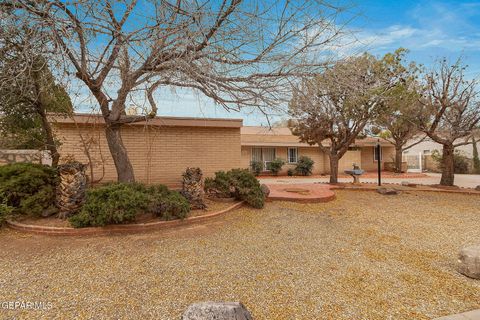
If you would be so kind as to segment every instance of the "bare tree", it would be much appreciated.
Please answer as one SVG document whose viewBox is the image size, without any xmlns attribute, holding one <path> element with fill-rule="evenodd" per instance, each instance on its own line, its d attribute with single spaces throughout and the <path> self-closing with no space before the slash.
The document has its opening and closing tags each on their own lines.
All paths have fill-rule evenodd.
<svg viewBox="0 0 480 320">
<path fill-rule="evenodd" d="M 338 162 L 359 135 L 363 134 L 367 125 L 380 111 L 383 95 L 390 86 L 390 78 L 386 77 L 381 63 L 373 56 L 365 54 L 358 57 L 352 57 L 338 63 L 331 69 L 326 71 L 313 80 L 305 80 L 295 92 L 290 104 L 290 114 L 292 118 L 291 127 L 294 134 L 299 136 L 301 141 L 312 145 L 317 144 L 321 151 L 329 155 L 330 163 L 330 183 L 338 183 Z"/>
<path fill-rule="evenodd" d="M 465 69 L 459 58 L 452 66 L 445 59 L 438 62 L 435 69 L 429 72 L 425 76 L 425 81 L 426 89 L 421 102 L 431 116 L 422 121 L 422 130 L 434 141 L 442 145 L 442 172 L 440 184 L 447 186 L 454 186 L 454 151 L 456 147 L 463 145 L 470 144 L 470 139 L 474 130 L 480 122 L 480 105 L 478 99 L 477 80 L 467 80 L 464 73 Z"/>
<path fill-rule="evenodd" d="M 97 101 L 105 121 L 107 141 L 120 181 L 134 181 L 134 172 L 121 136 L 121 127 L 125 124 L 146 120 L 155 116 L 158 111 L 154 96 L 156 90 L 164 86 L 191 88 L 199 91 L 228 110 L 238 110 L 244 107 L 254 107 L 264 112 L 282 102 L 289 89 L 288 84 L 300 75 L 307 76 L 325 63 L 311 63 L 341 34 L 334 17 L 343 9 L 322 1 L 309 0 L 297 2 L 282 0 L 260 2 L 235 0 L 211 1 L 176 1 L 154 0 L 139 2 L 135 0 L 112 1 L 81 0 L 65 2 L 58 0 L 10 0 L 10 4 L 17 8 L 16 13 L 24 22 L 51 35 L 53 43 L 64 55 L 75 76 L 85 84 Z M 144 115 L 126 115 L 124 106 L 128 103 L 142 104 L 141 100 L 149 102 L 149 109 Z"/>
</svg>

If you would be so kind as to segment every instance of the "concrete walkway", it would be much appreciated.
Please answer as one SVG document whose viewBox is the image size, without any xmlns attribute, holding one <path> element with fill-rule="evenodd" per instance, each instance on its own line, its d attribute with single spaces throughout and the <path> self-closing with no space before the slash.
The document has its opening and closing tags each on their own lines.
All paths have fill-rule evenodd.
<svg viewBox="0 0 480 320">
<path fill-rule="evenodd" d="M 319 182 L 328 183 L 329 179 L 328 175 L 324 177 L 302 178 L 292 178 L 285 176 L 281 176 L 279 177 L 260 177 L 259 179 L 261 183 L 270 184 L 294 184 L 317 183 Z M 408 178 L 382 178 L 382 183 L 400 183 L 404 181 L 407 181 L 412 183 L 430 185 L 439 184 L 441 175 L 437 173 L 427 173 L 426 177 Z M 474 188 L 478 185 L 480 185 L 480 175 L 460 174 L 455 174 L 455 185 L 465 188 Z M 374 178 L 360 178 L 360 182 L 376 183 L 378 179 Z M 339 178 L 339 182 L 344 183 L 349 183 L 354 180 L 351 178 Z"/>
<path fill-rule="evenodd" d="M 435 320 L 480 320 L 480 309 L 476 309 L 478 310 L 475 310 L 459 314 L 456 314 L 442 317 L 434 319 Z"/>
</svg>

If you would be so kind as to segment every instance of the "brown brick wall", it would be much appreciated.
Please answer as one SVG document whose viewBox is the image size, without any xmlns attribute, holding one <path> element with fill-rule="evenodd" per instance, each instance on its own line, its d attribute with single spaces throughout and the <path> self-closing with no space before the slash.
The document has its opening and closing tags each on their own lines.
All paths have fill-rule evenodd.
<svg viewBox="0 0 480 320">
<path fill-rule="evenodd" d="M 360 165 L 361 161 L 361 155 L 362 151 L 358 150 L 348 150 L 344 155 L 339 161 L 339 168 L 338 170 L 339 174 L 343 174 L 344 170 L 349 170 L 353 168 L 353 163 Z M 325 167 L 327 172 L 325 173 L 329 173 L 330 169 L 330 164 L 328 155 L 325 155 Z"/>
<path fill-rule="evenodd" d="M 361 162 L 361 168 L 366 171 L 377 171 L 377 163 L 374 159 L 374 146 L 370 147 L 362 147 Z M 391 147 L 382 146 L 382 170 L 384 169 L 383 162 L 391 162 L 395 155 L 395 150 L 393 146 Z"/>
<path fill-rule="evenodd" d="M 212 176 L 215 171 L 240 167 L 240 128 L 198 127 L 136 126 L 125 126 L 122 130 L 122 138 L 127 150 L 134 169 L 136 180 L 148 183 L 162 183 L 171 186 L 178 186 L 181 181 L 181 175 L 185 168 L 191 166 L 197 166 L 201 168 L 206 176 Z M 62 159 L 73 158 L 84 163 L 88 163 L 88 159 L 85 153 L 81 136 L 89 147 L 94 167 L 94 178 L 99 179 L 103 177 L 102 182 L 115 181 L 117 177 L 115 169 L 104 134 L 104 129 L 102 125 L 90 125 L 56 124 L 56 130 L 57 137 L 61 142 L 60 152 Z"/>
</svg>

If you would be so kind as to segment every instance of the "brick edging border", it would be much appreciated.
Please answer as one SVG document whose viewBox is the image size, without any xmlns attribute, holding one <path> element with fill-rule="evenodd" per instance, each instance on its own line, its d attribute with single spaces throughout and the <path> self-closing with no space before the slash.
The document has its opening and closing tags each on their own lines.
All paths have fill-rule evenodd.
<svg viewBox="0 0 480 320">
<path fill-rule="evenodd" d="M 224 214 L 242 206 L 244 202 L 240 201 L 225 209 L 211 213 L 203 215 L 188 218 L 181 220 L 160 221 L 147 223 L 137 224 L 111 225 L 103 227 L 71 228 L 73 227 L 57 227 L 34 225 L 29 225 L 9 220 L 7 222 L 8 227 L 21 232 L 52 236 L 91 236 L 133 233 L 137 233 L 155 230 L 166 229 L 181 226 L 196 224 Z"/>
</svg>

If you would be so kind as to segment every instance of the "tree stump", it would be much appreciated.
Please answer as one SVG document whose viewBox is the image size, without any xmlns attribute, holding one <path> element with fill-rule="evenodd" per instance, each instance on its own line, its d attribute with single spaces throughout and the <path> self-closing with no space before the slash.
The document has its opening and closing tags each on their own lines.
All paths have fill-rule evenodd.
<svg viewBox="0 0 480 320">
<path fill-rule="evenodd" d="M 204 183 L 203 174 L 200 168 L 187 168 L 183 174 L 182 189 L 181 193 L 190 203 L 192 209 L 204 209 L 207 207 L 205 203 L 205 198 Z"/>
<path fill-rule="evenodd" d="M 59 209 L 58 218 L 64 219 L 76 213 L 81 207 L 84 201 L 87 184 L 87 178 L 85 172 L 86 166 L 76 161 L 72 161 L 58 166 L 60 181 L 56 191 L 56 205 Z"/>
<path fill-rule="evenodd" d="M 245 308 L 243 304 L 239 302 L 204 302 L 200 303 L 195 303 L 189 306 L 182 316 L 181 320 L 249 320 L 253 320 L 253 319 L 249 311 Z"/>
</svg>

